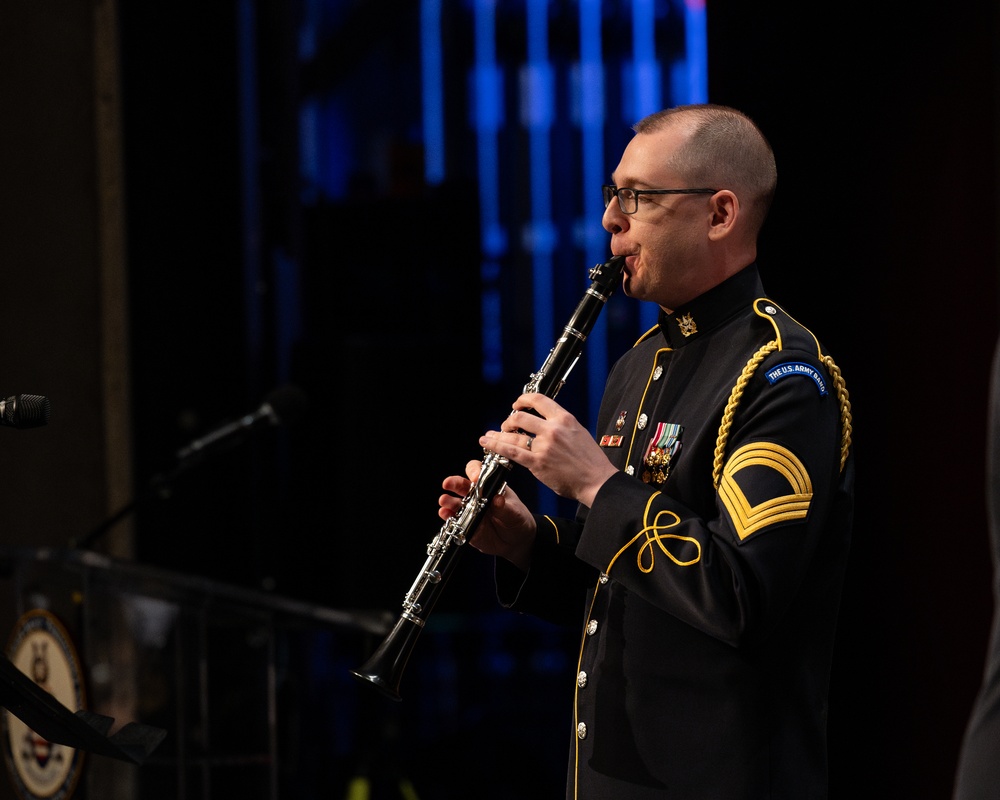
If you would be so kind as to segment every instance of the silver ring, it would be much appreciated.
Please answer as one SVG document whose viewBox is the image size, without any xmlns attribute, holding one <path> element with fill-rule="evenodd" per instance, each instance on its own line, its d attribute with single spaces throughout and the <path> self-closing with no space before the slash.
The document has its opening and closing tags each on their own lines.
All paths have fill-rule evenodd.
<svg viewBox="0 0 1000 800">
<path fill-rule="evenodd" d="M 526 444 L 525 446 L 527 450 L 531 450 L 533 439 L 532 437 L 528 436 L 526 439 Z"/>
</svg>

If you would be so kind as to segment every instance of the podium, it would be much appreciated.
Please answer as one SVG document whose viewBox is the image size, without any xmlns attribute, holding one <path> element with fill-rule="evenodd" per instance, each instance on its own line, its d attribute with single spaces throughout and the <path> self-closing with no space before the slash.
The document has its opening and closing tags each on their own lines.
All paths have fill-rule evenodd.
<svg viewBox="0 0 1000 800">
<path fill-rule="evenodd" d="M 277 800 L 310 794 L 305 782 L 325 777 L 332 783 L 316 791 L 335 792 L 337 745 L 358 721 L 352 690 L 338 697 L 337 675 L 349 683 L 348 670 L 392 626 L 389 612 L 345 611 L 115 559 L 86 550 L 0 547 L 0 622 L 9 632 L 24 614 L 40 608 L 63 624 L 79 654 L 84 688 L 84 707 L 63 715 L 57 705 L 25 703 L 25 693 L 32 694 L 31 679 L 9 672 L 13 665 L 0 663 L 0 701 L 30 726 L 48 726 L 50 740 L 82 748 L 86 757 L 73 798 L 102 800 Z M 23 800 L 16 781 L 0 779 L 0 800 Z M 315 663 L 334 664 L 339 656 L 344 666 L 314 668 Z"/>
</svg>

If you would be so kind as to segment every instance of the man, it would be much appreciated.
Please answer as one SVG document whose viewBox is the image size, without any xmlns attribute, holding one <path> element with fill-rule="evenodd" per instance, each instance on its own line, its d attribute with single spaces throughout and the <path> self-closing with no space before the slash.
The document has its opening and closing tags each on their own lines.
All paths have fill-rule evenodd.
<svg viewBox="0 0 1000 800">
<path fill-rule="evenodd" d="M 640 121 L 605 191 L 604 227 L 610 232 L 612 253 L 627 256 L 622 288 L 628 296 L 660 306 L 659 323 L 616 363 L 609 374 L 595 438 L 552 399 L 542 394 L 522 394 L 500 428 L 479 439 L 484 448 L 521 465 L 557 493 L 580 503 L 575 521 L 532 515 L 510 488 L 497 497 L 471 543 L 496 557 L 497 596 L 508 607 L 575 625 L 584 615 L 566 796 L 575 800 L 826 798 L 828 791 L 826 720 L 829 676 L 853 510 L 850 402 L 838 368 L 812 334 L 765 296 L 756 265 L 756 241 L 776 188 L 773 151 L 754 123 L 739 111 L 710 104 L 667 109 Z M 470 461 L 466 475 L 445 478 L 439 513 L 445 520 L 457 511 L 481 465 Z"/>
<path fill-rule="evenodd" d="M 991 800 L 996 797 L 1000 783 L 1000 339 L 993 353 L 989 390 L 988 435 L 986 451 L 986 506 L 988 513 L 988 532 L 992 566 L 994 602 L 991 631 L 988 642 L 981 685 L 973 705 L 960 748 L 952 800 Z"/>
</svg>

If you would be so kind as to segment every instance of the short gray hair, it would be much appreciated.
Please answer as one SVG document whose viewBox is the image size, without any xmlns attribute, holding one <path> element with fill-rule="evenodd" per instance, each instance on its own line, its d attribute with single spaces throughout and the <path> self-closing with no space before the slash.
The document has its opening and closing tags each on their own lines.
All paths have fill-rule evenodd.
<svg viewBox="0 0 1000 800">
<path fill-rule="evenodd" d="M 772 203 L 777 183 L 777 169 L 771 145 L 757 125 L 744 113 L 728 106 L 713 104 L 696 104 L 672 107 L 647 116 L 632 126 L 637 134 L 653 133 L 675 125 L 685 127 L 689 132 L 686 143 L 676 152 L 669 156 L 669 166 L 693 186 L 733 190 L 748 214 L 755 234 L 763 224 Z"/>
</svg>

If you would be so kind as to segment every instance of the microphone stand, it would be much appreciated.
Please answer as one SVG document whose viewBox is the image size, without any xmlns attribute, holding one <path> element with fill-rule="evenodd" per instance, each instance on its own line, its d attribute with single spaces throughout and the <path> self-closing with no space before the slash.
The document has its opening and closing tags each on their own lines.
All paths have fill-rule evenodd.
<svg viewBox="0 0 1000 800">
<path fill-rule="evenodd" d="M 168 473 L 159 473 L 153 476 L 144 491 L 97 526 L 82 536 L 71 539 L 69 545 L 71 549 L 89 549 L 92 544 L 101 538 L 119 522 L 147 503 L 156 499 L 165 500 L 169 499 L 172 493 L 172 484 L 176 479 L 199 459 L 190 459 L 186 461 L 181 461 Z"/>
<path fill-rule="evenodd" d="M 171 485 L 180 475 L 212 454 L 235 447 L 261 425 L 265 423 L 275 426 L 292 422 L 302 414 L 307 403 L 306 395 L 295 385 L 285 385 L 273 390 L 258 409 L 218 428 L 193 441 L 176 452 L 176 464 L 169 472 L 155 475 L 150 481 L 145 491 L 85 535 L 69 541 L 70 548 L 87 548 L 117 523 L 145 503 L 155 498 L 168 499 L 172 492 Z"/>
</svg>

